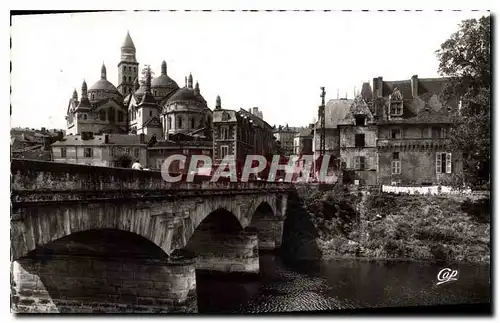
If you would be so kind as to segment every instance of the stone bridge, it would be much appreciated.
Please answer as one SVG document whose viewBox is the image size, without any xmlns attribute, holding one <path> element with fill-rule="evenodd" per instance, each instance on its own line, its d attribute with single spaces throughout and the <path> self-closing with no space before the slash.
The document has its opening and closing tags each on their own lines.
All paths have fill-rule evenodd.
<svg viewBox="0 0 500 323">
<path fill-rule="evenodd" d="M 12 308 L 14 312 L 184 312 L 196 311 L 196 270 L 248 273 L 259 273 L 259 250 L 280 248 L 289 191 L 293 189 L 291 184 L 257 181 L 234 183 L 225 178 L 213 183 L 208 176 L 197 176 L 191 184 L 184 180 L 173 184 L 164 181 L 160 172 L 145 171 L 23 160 L 11 160 L 11 280 Z"/>
</svg>

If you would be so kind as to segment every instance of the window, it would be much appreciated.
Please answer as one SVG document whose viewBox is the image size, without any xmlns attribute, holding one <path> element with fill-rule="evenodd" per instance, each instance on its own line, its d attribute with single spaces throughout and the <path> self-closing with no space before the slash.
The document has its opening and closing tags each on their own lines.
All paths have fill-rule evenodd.
<svg viewBox="0 0 500 323">
<path fill-rule="evenodd" d="M 140 148 L 136 147 L 134 149 L 134 154 L 135 158 L 138 158 L 139 156 L 139 149 Z"/>
<path fill-rule="evenodd" d="M 195 127 L 195 120 L 193 117 L 191 120 L 191 128 L 194 129 Z"/>
<path fill-rule="evenodd" d="M 431 138 L 442 138 L 443 136 L 443 129 L 440 127 L 432 127 L 431 130 Z"/>
<path fill-rule="evenodd" d="M 60 148 L 61 153 L 61 157 L 64 158 L 66 158 L 66 148 Z"/>
<path fill-rule="evenodd" d="M 130 148 L 126 148 L 125 147 L 124 152 L 126 155 L 130 155 Z"/>
<path fill-rule="evenodd" d="M 130 75 L 128 78 L 128 82 L 131 83 L 132 81 L 132 79 Z"/>
<path fill-rule="evenodd" d="M 92 158 L 93 156 L 93 149 L 91 148 L 84 148 L 84 157 L 87 158 Z"/>
<path fill-rule="evenodd" d="M 228 154 L 228 146 L 221 146 L 220 149 L 221 152 L 221 156 L 220 156 L 222 160 L 225 156 L 229 155 Z"/>
<path fill-rule="evenodd" d="M 391 129 L 391 139 L 401 139 L 401 131 L 402 133 L 401 129 L 397 128 L 393 129 Z"/>
<path fill-rule="evenodd" d="M 392 155 L 392 159 L 395 160 L 399 160 L 399 152 L 393 152 Z"/>
<path fill-rule="evenodd" d="M 357 115 L 355 116 L 356 126 L 365 126 L 365 123 L 366 119 L 364 115 Z"/>
<path fill-rule="evenodd" d="M 445 153 L 440 152 L 436 153 L 436 173 L 438 174 L 447 173 L 452 173 L 451 156 L 452 158 L 451 153 Z"/>
<path fill-rule="evenodd" d="M 402 103 L 394 103 L 390 105 L 390 114 L 394 116 L 398 116 L 402 115 L 403 111 L 403 107 Z"/>
<path fill-rule="evenodd" d="M 99 112 L 99 118 L 101 121 L 105 121 L 106 119 L 106 111 L 103 109 L 102 108 Z"/>
<path fill-rule="evenodd" d="M 122 80 L 124 84 L 125 82 L 126 84 L 126 76 L 123 76 Z"/>
<path fill-rule="evenodd" d="M 399 160 L 393 160 L 391 163 L 391 173 L 394 174 L 401 174 L 401 161 Z"/>
<path fill-rule="evenodd" d="M 229 129 L 226 127 L 221 127 L 221 139 L 229 139 Z"/>
<path fill-rule="evenodd" d="M 168 129 L 171 129 L 172 127 L 172 117 L 169 116 L 168 119 Z"/>
<path fill-rule="evenodd" d="M 123 66 L 123 69 L 122 69 L 125 74 L 126 71 L 126 66 Z"/>
<path fill-rule="evenodd" d="M 178 126 L 178 128 L 182 128 L 182 118 L 180 117 L 179 116 L 177 120 Z"/>
<path fill-rule="evenodd" d="M 109 107 L 108 110 L 108 121 L 115 121 L 115 112 L 113 107 Z"/>
<path fill-rule="evenodd" d="M 365 147 L 365 134 L 355 134 L 355 147 Z"/>
<path fill-rule="evenodd" d="M 118 122 L 122 122 L 124 118 L 123 112 L 120 110 L 118 110 Z"/>
<path fill-rule="evenodd" d="M 83 116 L 85 121 L 86 119 L 87 121 L 87 114 L 85 114 Z"/>
<path fill-rule="evenodd" d="M 128 67 L 128 71 L 131 72 L 132 68 L 130 67 Z"/>
<path fill-rule="evenodd" d="M 153 113 L 151 109 L 149 112 L 149 116 L 151 117 Z"/>
<path fill-rule="evenodd" d="M 128 92 L 129 94 L 132 93 L 132 88 L 128 88 Z"/>
<path fill-rule="evenodd" d="M 133 68 L 134 72 L 137 72 L 137 68 L 135 67 Z"/>
<path fill-rule="evenodd" d="M 359 169 L 361 170 L 365 169 L 365 157 L 363 156 L 355 156 L 354 161 L 354 167 L 355 169 Z"/>
</svg>

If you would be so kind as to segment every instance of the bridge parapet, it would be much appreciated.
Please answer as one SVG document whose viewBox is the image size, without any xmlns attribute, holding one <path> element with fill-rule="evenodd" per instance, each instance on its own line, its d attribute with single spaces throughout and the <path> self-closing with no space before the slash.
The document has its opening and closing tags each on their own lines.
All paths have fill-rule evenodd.
<svg viewBox="0 0 500 323">
<path fill-rule="evenodd" d="M 260 194 L 264 191 L 269 193 L 287 191 L 292 190 L 292 184 L 288 183 L 260 181 L 232 182 L 227 178 L 221 178 L 215 182 L 211 182 L 211 176 L 196 175 L 191 183 L 186 181 L 186 174 L 179 174 L 183 176 L 179 182 L 173 183 L 165 181 L 159 171 L 142 171 L 130 169 L 103 167 L 27 160 L 12 159 L 11 164 L 11 186 L 12 194 L 11 198 L 13 203 L 76 200 L 83 200 L 131 198 L 174 198 L 180 196 L 230 194 L 248 194 L 253 191 Z"/>
</svg>

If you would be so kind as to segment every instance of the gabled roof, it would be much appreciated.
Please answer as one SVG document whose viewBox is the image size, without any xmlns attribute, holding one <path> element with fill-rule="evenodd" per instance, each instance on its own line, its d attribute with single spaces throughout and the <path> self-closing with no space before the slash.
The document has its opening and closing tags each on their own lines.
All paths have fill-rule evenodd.
<svg viewBox="0 0 500 323">
<path fill-rule="evenodd" d="M 162 128 L 162 125 L 158 117 L 157 116 L 153 116 L 144 122 L 143 127 L 149 126 L 150 127 L 158 128 Z"/>
<path fill-rule="evenodd" d="M 346 117 L 350 110 L 353 100 L 349 99 L 331 99 L 326 103 L 325 108 L 325 128 L 333 129 L 337 128 L 338 123 Z M 316 128 L 320 128 L 320 123 L 319 120 L 316 124 Z"/>
<path fill-rule="evenodd" d="M 361 95 L 357 95 L 354 99 L 345 118 L 339 121 L 338 125 L 355 125 L 355 117 L 358 115 L 362 115 L 366 117 L 367 122 L 373 122 L 373 116 L 366 102 Z"/>
</svg>

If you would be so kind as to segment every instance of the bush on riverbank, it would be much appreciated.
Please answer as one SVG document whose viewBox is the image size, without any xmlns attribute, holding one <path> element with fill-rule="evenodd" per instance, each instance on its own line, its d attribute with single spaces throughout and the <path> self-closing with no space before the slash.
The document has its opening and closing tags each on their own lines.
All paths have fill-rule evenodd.
<svg viewBox="0 0 500 323">
<path fill-rule="evenodd" d="M 397 258 L 436 261 L 437 262 L 489 262 L 490 248 L 489 199 L 474 200 L 460 196 L 425 196 L 395 195 L 384 193 L 365 195 L 349 192 L 337 188 L 329 192 L 310 191 L 307 196 L 303 196 L 304 202 L 312 221 L 318 232 L 317 242 L 325 257 L 362 257 L 382 259 L 393 259 Z"/>
</svg>

